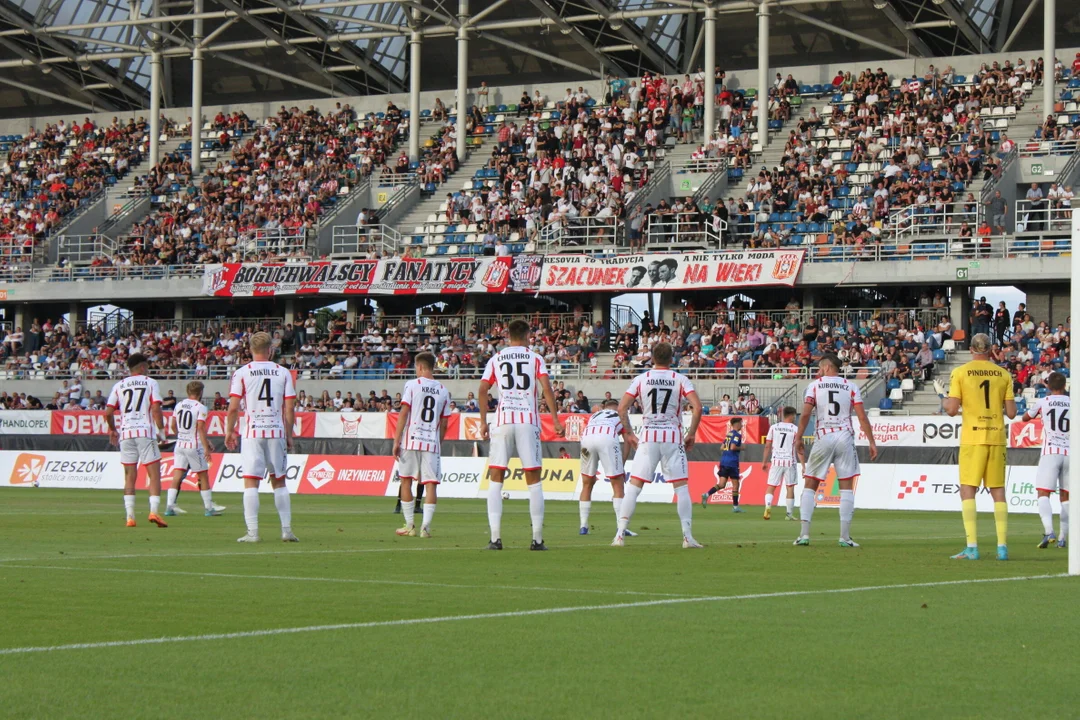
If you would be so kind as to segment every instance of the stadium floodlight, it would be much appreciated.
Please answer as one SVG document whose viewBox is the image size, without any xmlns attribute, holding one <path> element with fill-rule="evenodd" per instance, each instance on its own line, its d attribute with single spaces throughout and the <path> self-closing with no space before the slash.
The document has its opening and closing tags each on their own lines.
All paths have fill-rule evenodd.
<svg viewBox="0 0 1080 720">
<path fill-rule="evenodd" d="M 875 9 L 882 10 L 886 9 L 889 5 L 888 0 L 874 0 L 873 5 Z"/>
<path fill-rule="evenodd" d="M 945 3 L 947 0 L 932 0 L 933 4 L 937 5 L 941 5 Z"/>
<path fill-rule="evenodd" d="M 84 71 L 89 71 L 91 67 L 91 63 L 87 61 L 83 61 L 79 63 L 79 68 Z"/>
<path fill-rule="evenodd" d="M 1071 378 L 1076 368 L 1072 362 L 1075 350 L 1071 349 L 1072 324 L 1080 317 L 1080 253 L 1075 251 L 1080 244 L 1080 213 L 1075 208 L 1072 212 L 1071 227 L 1072 242 L 1070 290 L 1071 288 L 1069 326 L 1070 344 L 1069 369 Z M 1068 547 L 1068 571 L 1070 575 L 1080 575 L 1080 544 L 1071 538 Z M 1080 498 L 1080 462 L 1070 464 L 1068 481 L 1071 497 Z M 1080 447 L 1080 423 L 1075 422 L 1075 417 L 1070 432 L 1070 447 Z"/>
<path fill-rule="evenodd" d="M 623 23 L 622 19 L 616 18 L 609 18 L 608 23 L 611 29 L 617 31 L 623 27 Z"/>
<path fill-rule="evenodd" d="M 285 50 L 287 55 L 291 56 L 296 54 L 297 48 L 290 43 L 285 43 Z"/>
<path fill-rule="evenodd" d="M 341 50 L 341 45 L 339 44 L 331 44 L 329 47 L 332 52 L 340 52 Z"/>
<path fill-rule="evenodd" d="M 47 75 L 51 73 L 53 69 L 50 65 L 44 64 L 39 67 L 43 75 Z"/>
</svg>

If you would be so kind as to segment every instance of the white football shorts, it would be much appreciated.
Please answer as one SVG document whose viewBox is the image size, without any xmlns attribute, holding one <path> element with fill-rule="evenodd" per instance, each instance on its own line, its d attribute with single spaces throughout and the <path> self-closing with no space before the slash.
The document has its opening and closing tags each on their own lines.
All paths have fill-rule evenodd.
<svg viewBox="0 0 1080 720">
<path fill-rule="evenodd" d="M 520 460 L 523 470 L 536 470 L 542 467 L 542 455 L 539 426 L 530 424 L 504 424 L 492 426 L 490 430 L 489 467 L 497 469 L 507 469 L 511 458 L 516 456 Z"/>
<path fill-rule="evenodd" d="M 1068 490 L 1069 464 L 1069 455 L 1042 455 L 1037 468 L 1036 481 L 1036 489 L 1054 492 L 1061 490 Z"/>
<path fill-rule="evenodd" d="M 631 477 L 640 479 L 646 482 L 652 482 L 658 465 L 666 482 L 672 482 L 688 480 L 688 464 L 685 448 L 682 443 L 671 443 L 643 442 L 638 445 L 633 461 Z"/>
<path fill-rule="evenodd" d="M 282 438 L 242 438 L 241 443 L 241 465 L 243 477 L 262 480 L 269 474 L 276 478 L 285 477 L 287 470 L 287 460 L 286 439 Z"/>
<path fill-rule="evenodd" d="M 209 467 L 208 459 L 204 449 L 201 447 L 196 448 L 177 448 L 174 452 L 173 461 L 174 469 L 179 469 L 194 472 L 201 472 L 208 471 Z"/>
<path fill-rule="evenodd" d="M 398 477 L 403 481 L 417 480 L 422 484 L 439 484 L 441 473 L 441 457 L 439 453 L 417 450 L 402 449 L 398 464 Z"/>
<path fill-rule="evenodd" d="M 590 435 L 580 439 L 580 471 L 583 476 L 593 477 L 597 476 L 597 470 L 601 467 L 608 478 L 621 476 L 625 474 L 623 459 L 618 436 Z"/>
<path fill-rule="evenodd" d="M 768 486 L 776 487 L 782 484 L 788 486 L 795 486 L 798 482 L 798 474 L 796 466 L 783 466 L 771 465 L 767 482 Z"/>
<path fill-rule="evenodd" d="M 161 457 L 160 448 L 155 438 L 136 438 L 120 439 L 121 464 L 126 465 L 145 465 L 160 461 Z"/>
<path fill-rule="evenodd" d="M 817 437 L 812 446 L 805 468 L 804 477 L 825 481 L 830 465 L 835 468 L 837 479 L 846 480 L 860 475 L 861 471 L 852 433 L 841 430 Z"/>
</svg>

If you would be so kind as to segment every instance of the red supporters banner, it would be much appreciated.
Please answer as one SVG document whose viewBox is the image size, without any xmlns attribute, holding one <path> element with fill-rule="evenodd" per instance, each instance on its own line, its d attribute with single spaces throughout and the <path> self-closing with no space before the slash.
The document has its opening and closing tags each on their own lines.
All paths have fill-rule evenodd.
<svg viewBox="0 0 1080 720">
<path fill-rule="evenodd" d="M 303 263 L 233 263 L 205 266 L 203 282 L 203 294 L 221 297 L 267 297 L 291 295 L 400 295 L 423 294 L 500 293 L 508 290 L 512 258 L 506 257 L 462 258 L 439 257 L 433 258 L 338 261 L 318 261 Z"/>
<path fill-rule="evenodd" d="M 167 488 L 173 488 L 172 480 L 175 469 L 173 462 L 174 452 L 163 452 L 160 468 L 162 487 Z M 210 453 L 209 460 L 208 479 L 212 489 L 223 461 L 225 455 L 218 453 Z M 184 491 L 193 490 L 198 491 L 198 484 L 197 473 L 190 471 L 181 480 L 180 489 Z M 137 473 L 136 490 L 144 490 L 148 488 L 146 469 L 146 465 L 139 465 Z"/>
<path fill-rule="evenodd" d="M 544 258 L 540 284 L 540 292 L 564 292 L 693 290 L 712 288 L 731 288 L 781 285 L 794 286 L 803 261 L 805 250 L 753 250 L 704 254 L 667 254 L 629 255 L 603 258 L 585 255 L 548 256 Z"/>
<path fill-rule="evenodd" d="M 51 411 L 51 435 L 108 435 L 108 429 L 104 411 Z M 293 430 L 295 437 L 316 438 L 316 413 L 297 413 Z M 227 413 L 222 411 L 210 411 L 207 418 L 207 435 L 213 437 L 221 437 L 225 435 Z M 165 428 L 169 435 L 175 436 L 176 431 L 171 412 L 165 412 L 164 417 Z M 242 434 L 245 416 L 241 413 L 237 431 Z"/>
<path fill-rule="evenodd" d="M 564 426 L 565 434 L 561 437 L 555 434 L 551 414 L 543 414 L 541 418 L 541 441 L 546 442 L 558 442 L 562 440 L 573 442 L 579 441 L 582 433 L 587 425 L 590 415 L 582 414 L 560 414 L 560 420 Z M 721 443 L 726 436 L 731 417 L 723 416 L 702 416 L 695 440 L 699 443 Z M 760 443 L 768 431 L 768 419 L 762 416 L 743 417 L 744 424 L 742 430 L 745 443 Z M 640 432 L 641 415 L 630 415 L 633 432 Z M 684 429 L 688 428 L 691 416 L 684 412 L 683 419 Z M 476 437 L 464 437 L 461 439 L 480 439 Z"/>
<path fill-rule="evenodd" d="M 383 496 L 391 479 L 395 461 L 393 457 L 373 456 L 346 456 L 308 455 L 306 465 L 300 475 L 300 480 L 297 492 L 308 494 Z"/>
</svg>

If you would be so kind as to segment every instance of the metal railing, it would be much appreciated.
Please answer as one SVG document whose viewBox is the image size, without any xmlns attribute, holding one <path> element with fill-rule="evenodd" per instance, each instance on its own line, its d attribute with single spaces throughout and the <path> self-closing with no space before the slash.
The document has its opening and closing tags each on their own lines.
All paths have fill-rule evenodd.
<svg viewBox="0 0 1080 720">
<path fill-rule="evenodd" d="M 391 169 L 382 168 L 380 171 L 376 181 L 378 187 L 394 187 L 402 185 L 418 184 L 418 176 L 416 172 L 412 171 L 401 173 L 396 172 Z"/>
<path fill-rule="evenodd" d="M 1031 140 L 1023 143 L 1023 147 L 1019 147 L 1019 157 L 1038 157 L 1056 155 L 1070 155 L 1076 153 L 1080 146 L 1080 141 L 1074 140 Z"/>
<path fill-rule="evenodd" d="M 12 283 L 31 282 L 62 282 L 118 280 L 202 280 L 204 273 L 204 265 L 180 265 L 172 266 L 68 267 L 64 268 L 46 267 L 12 267 L 0 268 L 0 282 Z"/>
<path fill-rule="evenodd" d="M 729 157 L 725 155 L 715 157 L 711 157 L 699 159 L 691 159 L 671 169 L 674 174 L 700 173 L 719 173 L 726 172 L 729 162 Z"/>
<path fill-rule="evenodd" d="M 237 240 L 236 247 L 246 253 L 261 254 L 265 253 L 274 258 L 288 258 L 311 257 L 312 253 L 311 233 L 305 228 L 288 229 L 283 227 L 275 230 L 258 229 L 251 231 Z"/>
<path fill-rule="evenodd" d="M 731 404 L 741 395 L 753 394 L 760 404 L 763 413 L 767 414 L 772 408 L 781 407 L 787 402 L 789 397 L 793 401 L 798 391 L 798 385 L 782 386 L 765 385 L 747 383 L 736 385 L 724 385 L 718 384 L 713 386 L 714 395 L 713 406 L 717 405 L 723 401 L 725 394 Z"/>
<path fill-rule="evenodd" d="M 644 185 L 634 190 L 632 198 L 625 208 L 625 217 L 631 217 L 632 211 L 639 206 L 644 207 L 649 197 L 655 192 L 666 186 L 671 174 L 670 163 L 657 161 L 657 165 L 653 169 L 651 175 Z"/>
<path fill-rule="evenodd" d="M 820 262 L 883 261 L 912 261 L 960 258 L 965 259 L 1003 259 L 1017 257 L 1055 257 L 1071 251 L 1071 240 L 1059 230 L 1055 236 L 1043 235 L 1036 238 L 1020 238 L 1012 236 L 993 236 L 962 239 L 954 237 L 914 238 L 907 242 L 892 242 L 879 244 L 849 245 L 820 244 L 805 246 L 807 253 L 803 261 L 810 263 Z"/>
<path fill-rule="evenodd" d="M 811 380 L 817 377 L 819 372 L 816 366 L 791 368 L 747 367 L 723 368 L 708 367 L 704 368 L 680 367 L 674 369 L 692 379 L 703 380 L 774 380 L 779 381 L 802 380 Z M 880 368 L 859 366 L 843 372 L 841 374 L 852 379 L 866 379 L 880 373 Z M 645 366 L 609 370 L 599 369 L 601 373 L 613 372 L 616 377 L 622 379 L 631 378 L 647 369 Z"/>
<path fill-rule="evenodd" d="M 208 331 L 219 334 L 225 327 L 233 331 L 247 331 L 256 330 L 273 331 L 284 327 L 287 321 L 282 317 L 274 316 L 270 317 L 247 317 L 233 318 L 229 317 L 168 319 L 141 319 L 121 318 L 110 324 L 116 327 L 110 331 L 121 336 L 132 333 L 153 332 L 168 332 L 175 329 L 182 333 Z M 90 317 L 90 327 L 95 327 L 95 318 Z"/>
<path fill-rule="evenodd" d="M 1045 198 L 1040 202 L 1024 199 L 1017 200 L 1015 207 L 1015 230 L 1017 234 L 1051 232 L 1060 230 L 1068 232 L 1071 228 L 1071 219 L 1074 210 L 1069 203 L 1058 200 L 1049 200 Z"/>
<path fill-rule="evenodd" d="M 703 333 L 708 333 L 714 324 L 728 324 L 735 328 L 745 327 L 770 321 L 776 326 L 795 325 L 800 333 L 812 317 L 818 327 L 828 326 L 839 329 L 845 329 L 849 323 L 857 330 L 861 322 L 869 323 L 876 319 L 885 324 L 891 320 L 912 329 L 916 321 L 921 321 L 927 328 L 943 315 L 949 314 L 949 308 L 917 307 L 913 308 L 852 308 L 830 309 L 758 310 L 731 310 L 724 312 L 675 311 L 672 318 L 684 330 L 696 327 Z"/>
<path fill-rule="evenodd" d="M 319 228 L 325 228 L 332 225 L 333 221 L 343 212 L 345 208 L 350 206 L 353 199 L 363 194 L 370 194 L 371 182 L 370 176 L 366 176 L 361 178 L 350 188 L 348 193 L 338 196 L 336 203 L 332 206 L 329 212 L 323 214 L 319 219 Z"/>
<path fill-rule="evenodd" d="M 28 242 L 23 240 L 12 237 L 0 237 L 0 259 L 8 263 L 16 263 L 30 265 L 33 260 L 33 255 L 36 249 L 36 243 L 32 239 Z M 10 269 L 14 271 L 14 268 L 2 268 L 0 272 Z"/>
<path fill-rule="evenodd" d="M 958 232 L 963 223 L 967 223 L 974 234 L 978 220 L 978 206 L 967 211 L 961 203 L 939 210 L 931 206 L 909 206 L 892 215 L 889 219 L 889 230 L 893 237 L 901 238 L 926 234 L 946 235 Z"/>
<path fill-rule="evenodd" d="M 979 200 L 979 222 L 983 220 L 988 212 L 987 205 L 993 196 L 995 190 L 1005 176 L 1012 163 L 1019 157 L 1019 146 L 1013 148 L 1000 160 L 1000 171 L 985 182 L 980 191 Z"/>
<path fill-rule="evenodd" d="M 674 215 L 660 216 L 654 215 L 650 217 L 645 237 L 648 250 L 722 250 L 723 235 L 727 232 L 727 222 L 721 219 L 719 233 L 714 229 L 711 217 L 703 224 L 687 217 Z"/>
<path fill-rule="evenodd" d="M 88 264 L 101 257 L 113 257 L 117 251 L 117 241 L 103 234 L 74 235 L 61 235 L 56 238 L 58 257 L 62 257 L 74 264 Z"/>
<path fill-rule="evenodd" d="M 365 258 L 376 252 L 381 256 L 392 255 L 398 248 L 402 246 L 400 233 L 394 228 L 386 225 L 376 225 L 358 226 L 334 226 L 333 231 L 331 256 L 337 258 Z"/>
<path fill-rule="evenodd" d="M 623 235 L 623 223 L 615 217 L 605 218 L 586 217 L 556 221 L 545 224 L 538 232 L 537 250 L 543 253 L 551 253 L 566 250 L 573 252 L 591 251 L 602 252 L 613 252 L 625 247 L 625 239 Z"/>
</svg>

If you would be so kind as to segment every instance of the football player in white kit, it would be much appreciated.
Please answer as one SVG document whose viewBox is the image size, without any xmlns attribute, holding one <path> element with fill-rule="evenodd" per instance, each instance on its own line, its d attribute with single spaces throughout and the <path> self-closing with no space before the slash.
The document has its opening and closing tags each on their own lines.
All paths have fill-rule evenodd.
<svg viewBox="0 0 1080 720">
<path fill-rule="evenodd" d="M 592 491 L 597 479 L 597 471 L 601 466 L 612 487 L 614 512 L 618 523 L 623 498 L 625 473 L 624 466 L 625 449 L 621 445 L 620 440 L 630 434 L 630 430 L 622 424 L 617 411 L 619 401 L 612 399 L 603 400 L 602 409 L 591 416 L 580 438 L 580 467 L 582 486 L 579 502 L 580 535 L 588 535 Z M 628 529 L 627 536 L 635 536 Z"/>
<path fill-rule="evenodd" d="M 868 440 L 871 460 L 876 460 L 878 453 L 872 430 L 864 408 L 860 390 L 855 383 L 839 376 L 840 362 L 836 355 L 826 354 L 819 360 L 820 376 L 806 388 L 802 414 L 797 430 L 797 438 L 804 437 L 811 414 L 816 414 L 816 437 L 807 462 L 805 447 L 800 441 L 796 446 L 799 461 L 803 464 L 804 486 L 800 503 L 801 532 L 794 545 L 805 546 L 810 544 L 810 529 L 819 485 L 826 479 L 830 465 L 834 467 L 840 490 L 840 547 L 860 547 L 850 536 L 850 526 L 854 511 L 854 480 L 860 473 L 860 466 L 855 446 L 851 415 L 855 413 Z"/>
<path fill-rule="evenodd" d="M 488 501 L 490 536 L 489 550 L 501 550 L 502 488 L 510 458 L 515 455 L 520 459 L 528 488 L 533 538 L 529 550 L 543 551 L 547 549 L 543 541 L 544 501 L 541 482 L 542 454 L 540 440 L 540 414 L 538 398 L 541 392 L 553 418 L 553 425 L 557 436 L 565 433 L 558 415 L 558 409 L 543 358 L 528 348 L 530 327 L 524 320 L 514 320 L 508 324 L 509 344 L 489 359 L 479 386 L 478 398 L 482 439 L 490 441 L 488 469 L 490 479 Z M 487 422 L 489 391 L 493 386 L 499 389 L 499 400 L 493 427 L 489 429 Z"/>
<path fill-rule="evenodd" d="M 201 401 L 205 385 L 199 381 L 191 381 L 186 387 L 187 397 L 175 406 L 172 416 L 176 426 L 177 438 L 173 459 L 174 470 L 170 488 L 167 492 L 166 516 L 186 514 L 176 503 L 184 479 L 188 472 L 195 472 L 204 506 L 204 515 L 208 517 L 219 516 L 224 508 L 213 503 L 209 482 L 209 466 L 210 448 L 206 426 L 208 410 Z"/>
<path fill-rule="evenodd" d="M 127 527 L 136 527 L 134 515 L 136 478 L 139 464 L 146 467 L 149 497 L 149 521 L 159 527 L 168 527 L 158 512 L 160 508 L 160 452 L 159 443 L 165 440 L 160 390 L 157 381 L 147 376 L 148 362 L 145 356 L 135 352 L 128 359 L 129 376 L 114 385 L 108 397 L 105 414 L 111 444 L 119 447 L 124 471 L 124 500 Z M 118 429 L 115 416 L 118 411 L 121 416 Z"/>
<path fill-rule="evenodd" d="M 796 412 L 794 407 L 788 406 L 782 409 L 781 421 L 770 427 L 767 435 L 761 469 L 768 473 L 763 520 L 770 520 L 774 497 L 779 501 L 779 486 L 784 485 L 786 489 L 786 520 L 794 520 L 794 489 L 798 481 L 795 446 L 798 428 L 794 423 Z"/>
<path fill-rule="evenodd" d="M 428 485 L 424 506 L 420 537 L 431 538 L 430 528 L 437 501 L 436 488 L 440 482 L 441 470 L 441 439 L 445 434 L 451 412 L 449 391 L 439 382 L 433 379 L 435 359 L 431 353 L 424 352 L 417 355 L 414 360 L 417 378 L 406 383 L 403 392 L 392 452 L 398 463 L 398 476 L 401 482 L 400 496 L 404 525 L 396 531 L 397 536 L 416 536 L 414 524 L 415 507 L 413 501 L 412 484 Z"/>
<path fill-rule="evenodd" d="M 235 370 L 232 377 L 226 427 L 226 448 L 234 451 L 238 444 L 237 427 L 241 398 L 245 404 L 245 427 L 243 440 L 240 444 L 244 485 L 243 504 L 247 532 L 237 542 L 258 542 L 259 483 L 269 474 L 276 507 L 281 521 L 282 542 L 299 542 L 291 529 L 291 502 L 286 484 L 287 452 L 292 450 L 296 392 L 291 373 L 285 368 L 269 360 L 271 351 L 271 338 L 266 332 L 257 332 L 249 338 L 249 348 L 253 361 Z"/>
<path fill-rule="evenodd" d="M 612 546 L 624 547 L 624 532 L 628 527 L 644 484 L 653 480 L 658 464 L 665 479 L 674 488 L 683 537 L 683 548 L 703 548 L 692 536 L 692 503 L 688 487 L 689 473 L 686 451 L 694 446 L 696 431 L 701 419 L 702 405 L 690 380 L 669 368 L 673 357 L 672 345 L 660 341 L 652 350 L 653 368 L 635 377 L 619 404 L 619 414 L 624 427 L 630 427 L 628 413 L 635 399 L 641 406 L 644 414 L 640 438 L 628 433 L 626 440 L 631 447 L 636 449 L 629 485 L 626 490 L 621 509 L 617 533 Z M 681 419 L 684 400 L 691 411 L 691 423 L 684 435 Z"/>
<path fill-rule="evenodd" d="M 1038 495 L 1038 511 L 1044 527 L 1044 534 L 1037 547 L 1043 549 L 1056 540 L 1057 547 L 1066 548 L 1069 520 L 1069 493 L 1068 489 L 1070 434 L 1070 397 L 1065 394 L 1066 379 L 1061 373 L 1052 372 L 1045 381 L 1051 394 L 1038 400 L 1035 406 L 1023 414 L 1022 421 L 1027 422 L 1039 417 L 1043 418 L 1043 446 L 1036 477 L 1036 488 Z M 1054 492 L 1060 492 L 1060 527 L 1058 536 L 1053 533 L 1053 519 L 1050 496 Z"/>
</svg>

